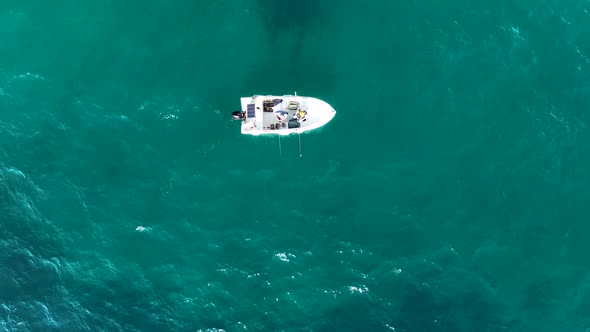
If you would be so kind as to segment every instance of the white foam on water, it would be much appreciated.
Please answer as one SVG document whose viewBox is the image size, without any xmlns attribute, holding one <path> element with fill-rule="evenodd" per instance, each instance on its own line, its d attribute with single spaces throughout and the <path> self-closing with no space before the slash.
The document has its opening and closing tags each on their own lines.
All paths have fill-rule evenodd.
<svg viewBox="0 0 590 332">
<path fill-rule="evenodd" d="M 274 255 L 276 257 L 282 261 L 285 262 L 289 262 L 291 258 L 296 258 L 296 256 L 292 254 L 288 253 L 278 253 Z"/>
<path fill-rule="evenodd" d="M 348 288 L 350 292 L 350 293 L 355 294 L 353 293 L 358 293 L 360 294 L 368 292 L 369 290 L 367 286 L 364 285 L 359 287 L 353 286 L 349 286 Z"/>
<path fill-rule="evenodd" d="M 134 229 L 138 232 L 145 232 L 150 230 L 151 229 L 150 227 L 146 227 L 139 225 Z"/>
<path fill-rule="evenodd" d="M 46 78 L 39 74 L 27 72 L 23 73 L 12 76 L 12 79 L 15 80 L 23 80 L 27 79 L 32 80 L 47 80 Z"/>
</svg>

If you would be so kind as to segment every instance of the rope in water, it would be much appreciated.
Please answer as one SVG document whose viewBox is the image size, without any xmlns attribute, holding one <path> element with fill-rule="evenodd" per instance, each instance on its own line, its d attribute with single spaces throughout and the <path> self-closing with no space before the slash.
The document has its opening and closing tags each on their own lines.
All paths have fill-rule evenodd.
<svg viewBox="0 0 590 332">
<path fill-rule="evenodd" d="M 301 149 L 301 137 L 300 133 L 298 133 L 299 139 L 299 151 L 300 157 L 302 156 Z"/>
</svg>

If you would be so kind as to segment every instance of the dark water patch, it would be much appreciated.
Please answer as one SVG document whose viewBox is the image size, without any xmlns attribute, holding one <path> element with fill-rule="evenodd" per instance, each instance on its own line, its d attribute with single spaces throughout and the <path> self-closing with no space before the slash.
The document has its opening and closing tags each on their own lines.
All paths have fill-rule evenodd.
<svg viewBox="0 0 590 332">
<path fill-rule="evenodd" d="M 379 269 L 374 271 L 375 284 L 368 285 L 373 291 L 373 296 L 380 298 L 380 303 L 392 302 L 391 315 L 391 325 L 397 329 L 406 330 L 416 329 L 422 331 L 450 329 L 460 331 L 483 330 L 502 330 L 509 322 L 501 311 L 501 303 L 494 291 L 485 280 L 481 279 L 477 272 L 466 268 L 455 252 L 451 250 L 437 254 L 432 261 L 419 259 L 401 262 L 397 264 L 386 263 Z"/>
<path fill-rule="evenodd" d="M 365 329 L 369 329 L 373 331 L 385 331 L 392 330 L 381 321 L 388 318 L 385 313 L 381 312 L 371 300 L 362 296 L 344 296 L 347 298 L 339 301 L 329 309 L 323 312 L 311 326 L 314 330 L 323 331 L 331 331 L 335 330 L 344 331 L 356 331 Z"/>
<path fill-rule="evenodd" d="M 81 4 L 70 1 L 60 1 L 50 8 L 35 6 L 30 2 L 14 8 L 25 22 L 31 20 L 33 24 L 20 24 L 16 21 L 9 27 L 22 38 L 10 38 L 11 47 L 5 49 L 6 66 L 12 70 L 38 72 L 52 80 L 55 86 L 75 96 L 95 96 L 103 106 L 107 101 L 116 100 L 121 104 L 136 104 L 153 96 L 169 93 L 184 96 L 198 92 L 205 97 L 223 87 L 231 87 L 233 79 L 229 76 L 212 74 L 209 70 L 213 67 L 221 69 L 221 64 L 230 65 L 240 75 L 240 65 L 230 61 L 237 54 L 248 51 L 247 32 L 236 27 L 244 23 L 239 10 L 232 1 L 219 2 L 214 4 L 197 4 L 177 1 L 169 4 L 159 1 L 151 1 L 147 3 L 128 2 L 124 3 L 108 2 L 104 3 L 94 2 Z M 216 104 L 227 97 L 212 99 Z M 38 58 L 38 50 L 43 50 L 44 56 Z M 59 13 L 48 17 L 46 13 Z M 227 11 L 228 6 L 237 11 Z M 221 32 L 210 32 L 218 28 Z M 225 58 L 220 63 L 220 55 Z"/>
<path fill-rule="evenodd" d="M 69 257 L 64 234 L 45 214 L 45 202 L 52 197 L 37 187 L 30 177 L 16 169 L 1 167 L 0 172 L 0 213 L 1 217 L 0 232 L 3 240 L 0 244 L 2 248 L 0 256 L 2 287 L 1 297 L 3 302 L 2 308 L 4 312 L 0 325 L 11 330 L 56 330 L 60 328 L 83 329 L 84 310 L 70 300 L 64 286 L 67 274 L 64 268 Z"/>
<path fill-rule="evenodd" d="M 54 261 L 41 258 L 49 253 L 36 252 L 32 252 L 27 249 L 25 244 L 22 240 L 12 239 L 8 239 L 1 243 L 2 249 L 0 258 L 0 262 L 4 267 L 0 275 L 2 279 L 2 296 L 4 301 L 11 302 L 18 300 L 22 301 L 35 300 L 41 298 L 52 298 L 59 294 L 58 286 L 61 282 L 60 264 L 56 257 Z"/>
<path fill-rule="evenodd" d="M 47 221 L 38 207 L 40 200 L 44 199 L 42 191 L 23 173 L 19 170 L 14 168 L 7 168 L 0 166 L 0 209 L 3 219 L 0 229 L 5 239 L 10 240 L 17 239 L 26 243 L 33 244 L 38 243 L 44 246 L 41 250 L 42 255 L 47 255 L 51 257 L 61 257 L 62 252 L 58 243 L 53 236 L 60 233 L 55 226 Z"/>
<path fill-rule="evenodd" d="M 289 54 L 283 53 L 279 53 L 271 56 L 264 55 L 260 57 L 265 60 L 261 62 L 241 80 L 244 93 L 241 95 L 246 96 L 257 94 L 275 94 L 280 95 L 297 93 L 298 95 L 316 97 L 323 99 L 321 95 L 330 93 L 335 87 L 340 77 L 337 69 L 330 63 L 330 59 L 321 55 L 313 56 L 306 54 L 301 56 L 306 59 L 301 61 L 301 65 L 283 58 Z M 277 77 L 288 77 L 288 79 L 277 79 Z"/>
<path fill-rule="evenodd" d="M 311 1 L 295 1 L 291 0 L 279 2 L 260 0 L 258 10 L 260 13 L 259 19 L 267 24 L 268 32 L 275 33 L 285 30 L 296 29 L 300 31 L 308 31 L 310 26 L 316 21 L 330 14 L 329 5 Z M 273 38 L 274 41 L 278 43 L 278 40 Z"/>
<path fill-rule="evenodd" d="M 268 36 L 267 47 L 264 48 L 264 53 L 274 54 L 273 50 L 281 49 L 284 51 L 277 54 L 281 54 L 284 62 L 294 65 L 303 63 L 300 56 L 306 47 L 306 37 L 309 38 L 309 31 L 320 27 L 334 15 L 331 4 L 326 2 L 302 1 L 289 0 L 279 2 L 263 0 L 259 0 L 257 10 L 257 18 L 265 25 Z"/>
</svg>

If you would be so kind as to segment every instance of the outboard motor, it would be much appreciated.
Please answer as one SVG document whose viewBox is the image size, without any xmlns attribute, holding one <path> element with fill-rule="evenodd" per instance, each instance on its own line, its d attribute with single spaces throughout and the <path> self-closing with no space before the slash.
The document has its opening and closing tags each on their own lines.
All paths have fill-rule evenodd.
<svg viewBox="0 0 590 332">
<path fill-rule="evenodd" d="M 232 112 L 232 118 L 235 120 L 243 120 L 245 117 L 245 113 L 242 111 L 236 111 Z"/>
</svg>

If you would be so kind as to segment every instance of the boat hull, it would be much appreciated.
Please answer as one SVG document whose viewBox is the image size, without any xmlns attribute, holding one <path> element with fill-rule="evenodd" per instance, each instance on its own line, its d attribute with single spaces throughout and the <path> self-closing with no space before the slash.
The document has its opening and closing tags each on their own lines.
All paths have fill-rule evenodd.
<svg viewBox="0 0 590 332">
<path fill-rule="evenodd" d="M 283 135 L 298 134 L 311 131 L 316 130 L 324 126 L 332 120 L 336 114 L 334 108 L 326 102 L 320 99 L 312 97 L 294 95 L 258 95 L 241 98 L 241 116 L 233 116 L 241 121 L 241 133 L 247 135 L 259 136 L 260 135 Z"/>
</svg>

